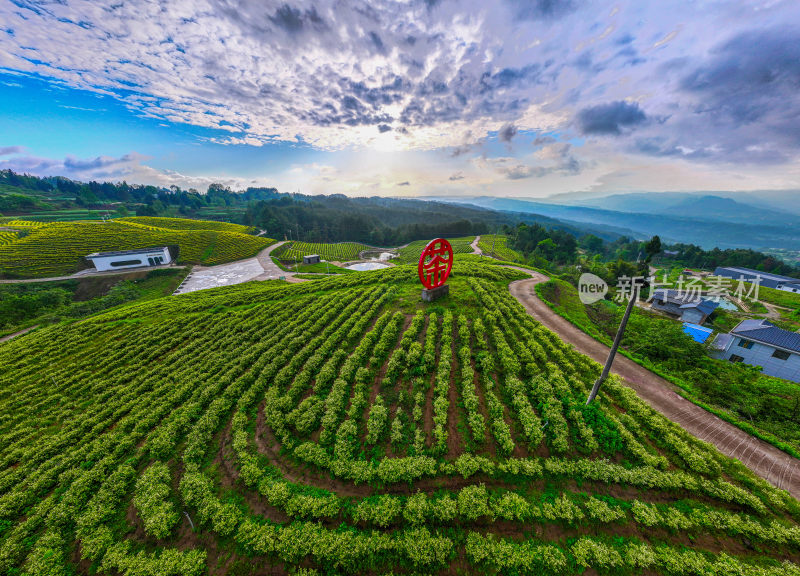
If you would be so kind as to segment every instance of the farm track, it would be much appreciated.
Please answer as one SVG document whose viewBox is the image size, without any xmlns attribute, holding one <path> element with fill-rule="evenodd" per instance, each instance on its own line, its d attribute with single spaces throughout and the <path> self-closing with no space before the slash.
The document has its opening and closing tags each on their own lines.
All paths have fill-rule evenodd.
<svg viewBox="0 0 800 576">
<path fill-rule="evenodd" d="M 727 456 L 740 460 L 746 467 L 778 488 L 786 490 L 796 498 L 800 498 L 800 461 L 777 448 L 755 437 L 712 414 L 676 393 L 674 385 L 626 357 L 617 355 L 611 368 L 649 405 L 696 437 L 711 444 Z M 545 275 L 521 268 L 511 267 L 530 274 L 531 278 L 512 282 L 509 287 L 511 293 L 523 306 L 531 316 L 582 353 L 601 363 L 606 361 L 609 351 L 608 347 L 586 334 L 550 309 L 538 296 L 535 291 L 536 285 L 550 279 Z"/>
<path fill-rule="evenodd" d="M 4 279 L 0 279 L 0 284 L 36 283 L 69 280 L 75 280 L 89 277 L 118 276 L 155 270 L 166 269 L 186 268 L 186 265 L 176 265 L 172 264 L 167 266 L 140 267 L 117 271 L 90 272 L 91 269 L 85 269 L 70 275 L 57 276 L 40 278 Z"/>
<path fill-rule="evenodd" d="M 471 248 L 472 248 L 474 254 L 481 255 L 482 255 L 482 251 L 478 246 L 479 241 L 480 243 L 481 236 L 477 235 L 471 244 Z"/>
<path fill-rule="evenodd" d="M 25 334 L 37 328 L 40 325 L 36 325 L 29 327 L 14 333 L 6 335 L 7 336 L 0 337 L 0 343 L 5 342 L 14 338 Z"/>
</svg>

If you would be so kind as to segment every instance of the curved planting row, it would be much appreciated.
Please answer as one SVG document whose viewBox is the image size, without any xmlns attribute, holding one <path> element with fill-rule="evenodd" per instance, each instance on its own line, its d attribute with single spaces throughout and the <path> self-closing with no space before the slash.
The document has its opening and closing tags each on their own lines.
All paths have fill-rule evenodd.
<svg viewBox="0 0 800 576">
<path fill-rule="evenodd" d="M 52 574 L 80 573 L 178 575 L 216 573 L 516 573 L 573 574 L 585 571 L 626 574 L 800 574 L 800 504 L 651 410 L 614 378 L 596 403 L 585 407 L 585 395 L 600 368 L 531 319 L 506 291 L 516 271 L 472 264 L 455 266 L 450 296 L 430 306 L 419 301 L 412 266 L 297 285 L 271 281 L 201 292 L 129 307 L 67 326 L 45 328 L 0 346 L 0 568 L 1 573 Z"/>
<path fill-rule="evenodd" d="M 300 259 L 304 256 L 315 254 L 320 256 L 323 260 L 344 262 L 358 259 L 360 252 L 371 249 L 371 246 L 356 242 L 328 243 L 317 243 L 299 242 L 295 241 L 283 245 L 273 252 L 273 255 L 280 258 L 289 260 Z"/>
<path fill-rule="evenodd" d="M 410 243 L 398 250 L 398 256 L 396 260 L 400 263 L 417 263 L 423 250 L 429 241 L 427 240 L 419 240 Z M 454 254 L 471 254 L 473 251 L 471 245 L 475 238 L 473 235 L 469 237 L 465 237 L 448 239 L 452 246 Z"/>
<path fill-rule="evenodd" d="M 178 262 L 212 265 L 254 256 L 275 241 L 266 238 L 235 232 L 201 229 L 171 229 L 154 227 L 136 222 L 121 221 L 104 223 L 88 222 L 54 223 L 30 227 L 27 235 L 10 244 L 0 245 L 0 274 L 15 277 L 43 277 L 69 274 L 87 266 L 85 256 L 94 252 L 143 248 L 176 244 L 179 248 Z"/>
</svg>

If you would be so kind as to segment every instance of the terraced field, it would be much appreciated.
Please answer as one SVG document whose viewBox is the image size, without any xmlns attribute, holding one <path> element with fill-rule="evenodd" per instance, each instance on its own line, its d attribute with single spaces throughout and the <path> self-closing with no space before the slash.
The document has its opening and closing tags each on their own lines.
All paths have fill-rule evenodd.
<svg viewBox="0 0 800 576">
<path fill-rule="evenodd" d="M 146 218 L 142 219 L 125 219 L 105 223 L 89 222 L 52 223 L 48 224 L 14 221 L 5 225 L 27 231 L 27 235 L 12 242 L 0 245 L 0 276 L 27 278 L 56 276 L 70 274 L 88 266 L 84 258 L 88 254 L 99 251 L 123 250 L 164 245 L 179 245 L 178 262 L 212 265 L 254 256 L 262 249 L 270 245 L 274 240 L 243 233 L 248 229 L 242 226 L 214 222 L 171 219 Z M 200 226 L 214 226 L 220 224 L 226 229 L 201 229 Z M 165 228 L 152 225 L 155 220 L 170 227 Z"/>
<path fill-rule="evenodd" d="M 154 229 L 187 230 L 208 230 L 224 232 L 229 232 L 241 234 L 251 234 L 255 232 L 255 228 L 231 223 L 207 220 L 160 217 L 126 217 L 117 219 L 114 221 L 132 224 L 139 224 Z"/>
<path fill-rule="evenodd" d="M 504 235 L 481 235 L 478 246 L 483 253 L 498 259 L 509 262 L 521 262 L 524 260 L 521 253 L 507 246 L 508 237 Z"/>
<path fill-rule="evenodd" d="M 7 244 L 9 244 L 14 241 L 18 240 L 18 232 L 14 231 L 6 231 L 0 230 L 0 246 Z"/>
<path fill-rule="evenodd" d="M 428 244 L 429 240 L 422 240 L 412 242 L 400 249 L 398 256 L 395 261 L 399 263 L 411 263 L 416 264 L 424 248 Z M 471 245 L 475 238 L 474 236 L 448 239 L 452 246 L 454 254 L 469 254 L 473 252 Z"/>
<path fill-rule="evenodd" d="M 519 272 L 494 266 L 455 263 L 449 296 L 433 305 L 422 304 L 412 265 L 288 286 L 278 281 L 215 289 L 131 306 L 73 324 L 42 329 L 0 345 L 0 573 L 172 575 L 225 574 L 619 574 L 800 575 L 800 504 L 655 413 L 615 380 L 597 402 L 587 407 L 583 401 L 600 368 L 530 318 L 508 292 L 507 285 Z"/>
<path fill-rule="evenodd" d="M 279 258 L 288 260 L 299 259 L 306 255 L 317 254 L 324 260 L 343 262 L 357 260 L 361 251 L 370 249 L 371 247 L 361 243 L 353 242 L 331 243 L 322 243 L 290 242 L 280 247 L 273 255 Z"/>
</svg>

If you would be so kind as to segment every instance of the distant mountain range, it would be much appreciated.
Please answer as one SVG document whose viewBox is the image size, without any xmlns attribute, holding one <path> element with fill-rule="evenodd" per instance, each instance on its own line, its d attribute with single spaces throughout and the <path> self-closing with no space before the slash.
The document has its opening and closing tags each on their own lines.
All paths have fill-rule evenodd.
<svg viewBox="0 0 800 576">
<path fill-rule="evenodd" d="M 574 225 L 590 225 L 639 238 L 647 237 L 657 234 L 665 241 L 697 244 L 705 249 L 718 248 L 748 248 L 759 250 L 774 248 L 797 250 L 800 245 L 800 214 L 787 210 L 779 211 L 764 203 L 757 205 L 722 196 L 684 193 L 631 193 L 589 198 L 565 197 L 548 198 L 562 201 L 558 203 L 539 200 L 487 197 L 437 198 L 437 200 L 471 204 L 504 212 L 533 213 L 561 220 Z"/>
<path fill-rule="evenodd" d="M 786 209 L 779 211 L 767 205 L 758 205 L 740 201 L 731 198 L 714 195 L 691 195 L 683 193 L 635 193 L 631 194 L 619 194 L 583 201 L 581 206 L 631 213 L 663 214 L 682 218 L 707 219 L 746 224 L 758 224 L 767 226 L 784 225 L 796 225 L 800 220 L 800 215 Z"/>
</svg>

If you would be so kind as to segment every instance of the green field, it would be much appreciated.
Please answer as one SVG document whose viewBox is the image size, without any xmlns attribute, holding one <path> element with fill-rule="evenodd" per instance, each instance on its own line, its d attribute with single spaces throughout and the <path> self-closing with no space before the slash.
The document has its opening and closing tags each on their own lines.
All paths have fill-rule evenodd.
<svg viewBox="0 0 800 576">
<path fill-rule="evenodd" d="M 483 253 L 490 256 L 504 261 L 513 262 L 520 262 L 524 261 L 522 254 L 507 246 L 508 237 L 504 235 L 481 235 L 478 246 Z"/>
<path fill-rule="evenodd" d="M 507 284 L 522 274 L 495 266 L 455 263 L 448 296 L 430 305 L 421 303 L 413 265 L 292 285 L 278 281 L 254 282 L 124 306 L 76 323 L 43 328 L 0 345 L 0 574 L 114 574 L 166 576 L 213 574 L 628 574 L 795 576 L 800 573 L 800 503 L 657 414 L 613 377 L 596 404 L 583 403 L 600 367 L 533 320 L 509 294 Z"/>
<path fill-rule="evenodd" d="M 113 215 L 113 211 L 102 209 L 65 209 L 63 210 L 52 210 L 40 212 L 34 212 L 26 213 L 24 217 L 27 221 L 48 222 L 62 222 L 92 220 L 98 220 L 107 219 Z M 0 225 L 3 225 L 1 219 Z"/>
<path fill-rule="evenodd" d="M 88 266 L 84 257 L 92 252 L 143 248 L 164 245 L 179 245 L 178 263 L 219 264 L 253 256 L 275 241 L 231 230 L 247 230 L 240 226 L 215 222 L 199 221 L 186 221 L 185 229 L 175 229 L 181 224 L 174 219 L 144 219 L 149 222 L 164 220 L 171 228 L 164 228 L 142 223 L 137 219 L 130 221 L 123 219 L 107 223 L 84 222 L 43 224 L 20 221 L 12 221 L 4 225 L 27 231 L 26 235 L 13 242 L 0 245 L 0 276 L 19 278 L 49 277 L 70 274 Z M 211 226 L 215 229 L 204 229 L 203 226 Z M 218 230 L 220 226 L 227 227 L 222 231 Z"/>
<path fill-rule="evenodd" d="M 356 271 L 347 268 L 336 266 L 327 262 L 323 262 L 312 264 L 303 264 L 290 260 L 281 260 L 272 256 L 273 262 L 284 271 L 315 274 L 345 274 L 356 273 Z"/>
<path fill-rule="evenodd" d="M 136 271 L 123 275 L 92 276 L 60 281 L 8 283 L 0 284 L 0 337 L 10 334 L 31 326 L 41 326 L 62 321 L 69 321 L 80 318 L 120 305 L 136 301 L 140 302 L 171 295 L 190 271 L 184 268 L 164 268 L 150 271 Z"/>
<path fill-rule="evenodd" d="M 373 247 L 360 243 L 354 242 L 330 243 L 316 243 L 298 242 L 294 241 L 283 245 L 273 252 L 273 255 L 284 260 L 291 260 L 295 259 L 302 260 L 303 256 L 314 254 L 319 255 L 323 260 L 345 262 L 359 259 L 359 253 L 364 250 L 368 250 Z"/>
<path fill-rule="evenodd" d="M 422 251 L 431 240 L 420 240 L 412 242 L 405 246 L 399 249 L 398 256 L 395 260 L 398 263 L 411 263 L 416 264 L 419 260 Z M 471 245 L 475 238 L 473 235 L 472 237 L 452 238 L 447 239 L 451 244 L 454 254 L 469 254 L 473 253 Z"/>
<path fill-rule="evenodd" d="M 200 230 L 226 232 L 242 234 L 251 234 L 256 231 L 254 228 L 232 223 L 204 220 L 160 217 L 126 217 L 115 219 L 115 221 L 130 224 L 140 225 L 154 230 L 163 229 L 186 231 L 193 230 Z"/>
<path fill-rule="evenodd" d="M 0 246 L 16 241 L 19 233 L 16 231 L 6 231 L 0 230 Z"/>
</svg>

